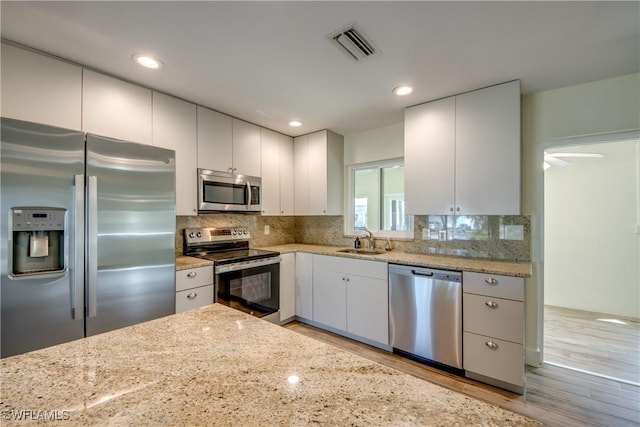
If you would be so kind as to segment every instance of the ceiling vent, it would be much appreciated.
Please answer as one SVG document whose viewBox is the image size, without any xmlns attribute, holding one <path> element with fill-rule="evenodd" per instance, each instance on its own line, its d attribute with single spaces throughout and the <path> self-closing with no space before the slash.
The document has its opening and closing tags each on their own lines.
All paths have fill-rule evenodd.
<svg viewBox="0 0 640 427">
<path fill-rule="evenodd" d="M 329 36 L 334 42 L 338 46 L 351 57 L 358 61 L 368 58 L 377 54 L 378 52 L 372 42 L 365 36 L 363 32 L 354 25 L 352 25 L 344 29 L 333 33 Z"/>
</svg>

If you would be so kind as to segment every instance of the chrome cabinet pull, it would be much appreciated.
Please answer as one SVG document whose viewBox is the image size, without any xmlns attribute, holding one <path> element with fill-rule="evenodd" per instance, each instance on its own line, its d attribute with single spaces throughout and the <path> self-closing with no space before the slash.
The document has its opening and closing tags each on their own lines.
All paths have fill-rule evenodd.
<svg viewBox="0 0 640 427">
<path fill-rule="evenodd" d="M 493 301 L 489 300 L 490 301 L 485 302 L 485 305 L 489 307 L 490 308 L 495 309 L 499 307 L 499 304 Z"/>
<path fill-rule="evenodd" d="M 496 343 L 492 341 L 488 341 L 484 343 L 486 346 L 493 350 L 498 349 L 499 345 Z"/>
<path fill-rule="evenodd" d="M 197 272 L 193 271 L 191 273 L 190 271 L 187 275 L 188 278 L 193 278 L 197 276 Z"/>
<path fill-rule="evenodd" d="M 197 293 L 193 292 L 187 295 L 188 300 L 189 299 L 195 299 L 197 297 Z"/>
<path fill-rule="evenodd" d="M 496 285 L 498 284 L 498 280 L 492 277 L 490 277 L 486 279 L 485 282 L 490 285 Z"/>
</svg>

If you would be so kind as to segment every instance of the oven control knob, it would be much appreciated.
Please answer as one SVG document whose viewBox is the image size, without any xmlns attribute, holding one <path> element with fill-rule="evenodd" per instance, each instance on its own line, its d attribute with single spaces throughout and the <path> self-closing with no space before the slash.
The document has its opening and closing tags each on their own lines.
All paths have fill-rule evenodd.
<svg viewBox="0 0 640 427">
<path fill-rule="evenodd" d="M 190 232 L 189 235 L 190 238 L 194 238 L 195 237 L 195 233 L 194 232 Z"/>
<path fill-rule="evenodd" d="M 197 232 L 196 235 L 198 238 L 202 237 L 202 233 L 201 232 Z"/>
<path fill-rule="evenodd" d="M 248 234 L 248 230 L 244 230 L 243 234 L 247 235 Z"/>
<path fill-rule="evenodd" d="M 235 230 L 233 230 L 232 235 L 237 235 L 237 231 Z"/>
</svg>

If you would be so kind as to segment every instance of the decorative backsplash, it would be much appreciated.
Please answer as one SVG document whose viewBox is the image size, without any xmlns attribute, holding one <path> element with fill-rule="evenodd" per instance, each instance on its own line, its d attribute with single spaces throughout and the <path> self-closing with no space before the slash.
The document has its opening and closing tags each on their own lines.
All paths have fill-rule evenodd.
<svg viewBox="0 0 640 427">
<path fill-rule="evenodd" d="M 394 250 L 413 253 L 439 254 L 453 256 L 519 261 L 530 261 L 530 216 L 488 216 L 476 219 L 482 225 L 484 232 L 477 234 L 478 239 L 473 241 L 473 233 L 463 233 L 460 224 L 447 219 L 441 220 L 440 224 L 445 223 L 454 224 L 445 235 L 439 233 L 433 234 L 434 216 L 414 216 L 414 240 L 391 240 L 391 245 Z M 275 217 L 245 214 L 206 214 L 195 217 L 185 216 L 177 216 L 176 250 L 177 256 L 183 253 L 183 228 L 238 226 L 248 227 L 251 234 L 251 247 L 269 246 L 293 243 L 314 244 L 351 247 L 353 243 L 353 236 L 344 237 L 344 216 L 319 216 Z M 376 245 L 383 247 L 385 241 L 379 240 Z M 269 234 L 264 233 L 268 226 Z M 423 241 L 423 235 L 429 239 Z M 464 240 L 459 238 L 464 235 Z"/>
</svg>

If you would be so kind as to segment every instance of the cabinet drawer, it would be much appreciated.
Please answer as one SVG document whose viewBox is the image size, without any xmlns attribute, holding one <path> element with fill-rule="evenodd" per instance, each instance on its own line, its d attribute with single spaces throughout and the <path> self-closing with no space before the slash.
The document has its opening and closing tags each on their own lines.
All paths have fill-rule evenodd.
<svg viewBox="0 0 640 427">
<path fill-rule="evenodd" d="M 388 271 L 386 262 L 363 260 L 336 256 L 314 255 L 313 262 L 314 269 L 316 268 L 335 272 L 339 272 L 348 275 L 354 275 L 379 279 L 386 280 Z"/>
<path fill-rule="evenodd" d="M 200 287 L 194 289 L 190 289 L 178 292 L 176 292 L 176 313 L 182 312 L 199 307 L 211 304 L 213 303 L 213 284 Z"/>
<path fill-rule="evenodd" d="M 469 272 L 463 272 L 463 292 L 522 301 L 524 300 L 524 279 L 516 277 Z"/>
<path fill-rule="evenodd" d="M 464 331 L 493 337 L 521 344 L 523 343 L 524 327 L 524 302 L 464 293 L 463 296 L 463 319 Z"/>
<path fill-rule="evenodd" d="M 524 386 L 524 349 L 523 345 L 508 342 L 466 332 L 463 335 L 463 346 L 464 350 L 463 363 L 465 370 L 511 384 L 519 386 Z"/>
<path fill-rule="evenodd" d="M 193 288 L 213 284 L 213 266 L 207 266 L 205 267 L 201 267 L 176 271 L 176 291 L 182 291 Z"/>
</svg>

